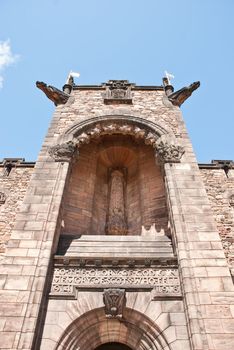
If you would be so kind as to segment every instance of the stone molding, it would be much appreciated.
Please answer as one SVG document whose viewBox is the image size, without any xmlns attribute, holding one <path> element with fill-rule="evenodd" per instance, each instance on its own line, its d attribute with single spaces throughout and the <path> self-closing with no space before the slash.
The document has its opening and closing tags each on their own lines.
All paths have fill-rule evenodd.
<svg viewBox="0 0 234 350">
<path fill-rule="evenodd" d="M 126 123 L 133 124 L 141 128 L 146 129 L 154 133 L 159 137 L 163 135 L 173 134 L 172 130 L 167 127 L 163 126 L 157 120 L 157 123 L 151 121 L 147 119 L 143 119 L 140 115 L 131 114 L 131 115 L 123 113 L 121 114 L 117 113 L 113 114 L 100 115 L 96 117 L 93 117 L 83 121 L 75 122 L 68 128 L 65 131 L 61 136 L 61 140 L 66 141 L 76 137 L 82 133 L 100 123 L 110 123 L 108 122 L 117 123 Z"/>
<path fill-rule="evenodd" d="M 57 161 L 69 161 L 74 153 L 75 149 L 80 147 L 85 144 L 89 144 L 92 140 L 97 139 L 104 135 L 114 135 L 112 134 L 130 135 L 138 139 L 142 139 L 146 145 L 150 145 L 156 150 L 155 155 L 163 163 L 171 162 L 172 163 L 179 162 L 184 152 L 183 147 L 179 146 L 176 141 L 174 135 L 163 135 L 160 137 L 156 132 L 149 130 L 149 128 L 136 125 L 127 121 L 122 120 L 121 122 L 116 122 L 108 121 L 96 123 L 81 133 L 75 136 L 72 141 L 68 141 L 64 143 L 55 145 L 49 149 L 49 154 Z"/>
<path fill-rule="evenodd" d="M 115 288 L 107 288 L 109 289 L 104 289 L 103 297 L 103 301 L 105 306 L 105 311 L 106 317 L 111 318 L 122 318 L 123 312 L 123 310 L 126 305 L 126 296 L 125 289 Z"/>
</svg>

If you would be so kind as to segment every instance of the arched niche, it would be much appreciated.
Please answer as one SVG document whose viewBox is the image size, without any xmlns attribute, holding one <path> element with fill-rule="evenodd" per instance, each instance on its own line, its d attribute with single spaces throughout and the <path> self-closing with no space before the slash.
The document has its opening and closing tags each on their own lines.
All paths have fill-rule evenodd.
<svg viewBox="0 0 234 350">
<path fill-rule="evenodd" d="M 163 166 L 165 162 L 179 162 L 184 152 L 183 147 L 177 144 L 177 140 L 173 134 L 168 134 L 166 130 L 159 125 L 139 117 L 127 116 L 104 116 L 83 121 L 75 124 L 66 131 L 60 138 L 60 143 L 52 147 L 49 151 L 50 155 L 57 161 L 71 161 L 70 176 L 68 180 L 63 202 L 63 234 L 80 235 L 101 235 L 105 234 L 136 235 L 151 233 L 169 234 L 165 191 L 163 181 Z M 122 204 L 114 208 L 112 204 L 118 202 Z M 116 188 L 120 188 L 122 191 L 116 192 Z M 112 216 L 112 212 L 120 214 Z"/>
<path fill-rule="evenodd" d="M 63 233 L 75 235 L 102 235 L 106 234 L 129 235 L 140 235 L 150 233 L 169 234 L 167 208 L 165 191 L 161 163 L 156 164 L 154 144 L 160 136 L 130 123 L 121 124 L 116 122 L 102 125 L 95 125 L 87 131 L 77 135 L 75 139 L 78 145 L 78 153 L 74 158 L 71 166 L 71 170 L 64 197 L 63 206 L 63 220 L 64 224 Z"/>
<path fill-rule="evenodd" d="M 54 350 L 88 350 L 98 350 L 110 343 L 118 343 L 123 345 L 127 348 L 134 350 L 161 350 L 166 348 L 170 350 L 172 349 L 161 329 L 147 317 L 141 313 L 133 309 L 125 308 L 124 314 L 122 319 L 112 318 L 107 318 L 102 307 L 90 311 L 81 316 L 69 325 L 59 340 Z"/>
</svg>

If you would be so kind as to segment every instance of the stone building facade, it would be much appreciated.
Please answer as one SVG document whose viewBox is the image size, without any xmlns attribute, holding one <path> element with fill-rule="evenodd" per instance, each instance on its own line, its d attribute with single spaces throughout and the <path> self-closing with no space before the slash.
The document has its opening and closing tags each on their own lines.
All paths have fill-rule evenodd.
<svg viewBox="0 0 234 350">
<path fill-rule="evenodd" d="M 179 107 L 197 87 L 198 82 L 176 92 L 165 78 L 163 86 L 137 86 L 126 81 L 110 81 L 99 86 L 76 86 L 71 78 L 61 91 L 38 81 L 37 85 L 57 105 L 52 121 L 36 163 L 29 163 L 21 159 L 5 159 L 0 164 L 0 349 L 101 350 L 147 350 L 230 350 L 234 348 L 234 290 L 232 278 L 234 274 L 234 167 L 232 161 L 214 161 L 210 164 L 198 164 L 193 151 Z"/>
</svg>

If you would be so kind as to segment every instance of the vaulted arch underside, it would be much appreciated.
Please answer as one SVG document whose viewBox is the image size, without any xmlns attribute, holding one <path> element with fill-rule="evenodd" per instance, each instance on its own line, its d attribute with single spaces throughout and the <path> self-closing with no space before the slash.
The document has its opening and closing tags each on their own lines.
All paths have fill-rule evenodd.
<svg viewBox="0 0 234 350">
<path fill-rule="evenodd" d="M 65 331 L 54 350 L 94 350 L 103 344 L 112 343 L 119 343 L 134 350 L 159 350 L 166 349 L 170 350 L 171 348 L 161 330 L 154 322 L 141 313 L 135 310 L 126 308 L 122 319 L 114 318 L 107 318 L 102 307 L 86 313 L 74 321 Z"/>
</svg>

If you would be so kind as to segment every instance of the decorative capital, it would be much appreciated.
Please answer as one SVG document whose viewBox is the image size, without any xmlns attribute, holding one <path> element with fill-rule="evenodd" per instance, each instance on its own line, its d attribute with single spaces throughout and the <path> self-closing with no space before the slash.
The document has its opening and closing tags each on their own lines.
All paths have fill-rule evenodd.
<svg viewBox="0 0 234 350">
<path fill-rule="evenodd" d="M 69 162 L 72 158 L 76 149 L 76 145 L 73 141 L 69 141 L 67 142 L 62 144 L 58 144 L 50 148 L 48 152 L 52 158 L 54 158 L 55 161 L 60 162 Z"/>
<path fill-rule="evenodd" d="M 108 104 L 117 102 L 118 103 L 131 104 L 132 102 L 132 97 L 131 88 L 133 84 L 129 83 L 129 81 L 127 80 L 109 80 L 108 82 L 103 85 L 106 87 L 106 91 L 104 97 L 104 103 Z"/>
<path fill-rule="evenodd" d="M 180 162 L 180 160 L 185 151 L 183 147 L 167 141 L 160 138 L 156 143 L 155 148 L 156 152 L 156 156 L 158 156 L 163 163 L 176 163 Z"/>
<path fill-rule="evenodd" d="M 108 289 L 104 289 L 103 297 L 103 301 L 105 306 L 105 311 L 106 317 L 113 318 L 122 318 L 123 310 L 126 304 L 126 300 L 125 289 L 120 289 L 110 288 Z"/>
</svg>

